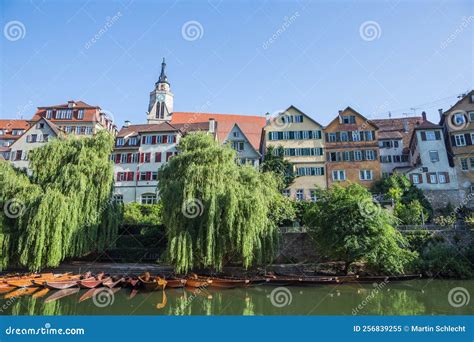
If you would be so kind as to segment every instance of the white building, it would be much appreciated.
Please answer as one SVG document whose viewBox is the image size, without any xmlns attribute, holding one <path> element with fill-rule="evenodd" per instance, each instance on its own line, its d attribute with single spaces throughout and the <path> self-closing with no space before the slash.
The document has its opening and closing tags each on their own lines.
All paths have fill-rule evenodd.
<svg viewBox="0 0 474 342">
<path fill-rule="evenodd" d="M 410 156 L 411 168 L 404 171 L 414 185 L 423 190 L 435 208 L 444 207 L 449 202 L 454 205 L 459 203 L 459 199 L 458 184 L 455 169 L 449 165 L 447 152 L 442 127 L 426 120 L 426 113 L 423 112 L 423 120 L 419 125 L 415 127 L 410 143 Z"/>
<path fill-rule="evenodd" d="M 15 167 L 22 169 L 28 169 L 29 162 L 28 155 L 31 150 L 42 146 L 52 139 L 62 135 L 63 134 L 55 124 L 44 118 L 40 118 L 37 122 L 31 124 L 31 126 L 24 132 L 22 136 L 13 143 L 10 147 L 10 160 Z"/>
</svg>

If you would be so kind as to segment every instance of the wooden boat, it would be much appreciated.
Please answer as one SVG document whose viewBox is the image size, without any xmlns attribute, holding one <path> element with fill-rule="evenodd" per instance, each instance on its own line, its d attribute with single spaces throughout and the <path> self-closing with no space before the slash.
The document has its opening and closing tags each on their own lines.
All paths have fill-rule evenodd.
<svg viewBox="0 0 474 342">
<path fill-rule="evenodd" d="M 350 280 L 351 279 L 343 280 L 340 282 L 351 283 L 364 283 L 385 282 L 383 281 L 390 282 L 403 281 L 408 280 L 419 279 L 423 276 L 420 274 L 410 274 L 412 275 L 408 275 L 386 276 L 359 276 L 358 278 Z"/>
<path fill-rule="evenodd" d="M 33 284 L 32 279 L 20 279 L 18 280 L 10 280 L 6 282 L 7 285 L 21 288 L 28 287 L 32 286 Z"/>
<path fill-rule="evenodd" d="M 35 287 L 28 287 L 30 288 L 23 287 L 15 290 L 6 294 L 4 297 L 4 299 L 13 298 L 19 297 L 31 294 L 32 294 L 39 289 Z"/>
<path fill-rule="evenodd" d="M 118 285 L 124 281 L 124 278 L 120 278 L 116 280 L 114 280 L 111 278 L 108 279 L 102 283 L 105 287 L 112 288 L 116 287 Z"/>
<path fill-rule="evenodd" d="M 153 291 L 164 290 L 167 284 L 167 281 L 159 277 L 152 277 L 148 278 L 149 280 L 145 277 L 140 277 L 139 275 L 138 279 L 139 279 L 141 284 L 146 291 Z"/>
<path fill-rule="evenodd" d="M 4 287 L 0 288 L 0 294 L 7 293 L 15 289 L 17 289 L 16 287 L 10 286 L 6 286 L 8 287 Z"/>
<path fill-rule="evenodd" d="M 103 280 L 99 280 L 94 277 L 89 277 L 91 278 L 79 280 L 77 281 L 77 285 L 81 288 L 88 289 L 92 289 L 97 287 L 102 284 Z"/>
<path fill-rule="evenodd" d="M 96 292 L 100 291 L 100 289 L 94 288 L 87 290 L 79 299 L 79 302 L 85 301 L 86 300 L 92 297 L 93 297 Z"/>
<path fill-rule="evenodd" d="M 266 283 L 268 284 L 282 286 L 308 286 L 322 284 L 338 284 L 340 281 L 335 277 L 315 277 L 299 276 L 301 277 L 295 276 L 279 276 L 271 275 L 266 277 Z"/>
<path fill-rule="evenodd" d="M 199 276 L 195 274 L 191 274 L 191 276 L 186 279 L 186 286 L 189 287 L 196 288 L 205 287 L 209 286 L 212 282 L 212 280 L 210 278 L 200 277 Z"/>
<path fill-rule="evenodd" d="M 80 289 L 78 288 L 66 288 L 68 289 L 63 289 L 59 291 L 57 291 L 48 297 L 46 298 L 44 302 L 47 303 L 66 297 L 74 294 L 80 291 Z"/>
<path fill-rule="evenodd" d="M 245 287 L 250 285 L 250 280 L 248 279 L 235 279 L 215 278 L 210 278 L 211 281 L 210 286 L 212 287 L 224 289 L 230 289 L 240 287 Z"/>
<path fill-rule="evenodd" d="M 185 286 L 187 281 L 185 278 L 169 278 L 171 279 L 166 279 L 167 283 L 167 285 L 166 286 L 170 288 L 181 288 Z"/>
<path fill-rule="evenodd" d="M 58 290 L 68 289 L 74 287 L 78 285 L 78 280 L 76 279 L 72 279 L 74 280 L 70 280 L 50 281 L 45 281 L 43 284 L 46 288 Z"/>
<path fill-rule="evenodd" d="M 32 295 L 32 298 L 39 298 L 44 296 L 51 290 L 47 288 L 44 288 L 36 292 Z"/>
</svg>

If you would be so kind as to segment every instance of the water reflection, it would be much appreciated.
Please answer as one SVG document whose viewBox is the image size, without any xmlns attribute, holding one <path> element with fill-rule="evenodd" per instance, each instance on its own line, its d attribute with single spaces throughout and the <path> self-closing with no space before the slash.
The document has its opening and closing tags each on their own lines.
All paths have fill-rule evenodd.
<svg viewBox="0 0 474 342">
<path fill-rule="evenodd" d="M 447 294 L 454 287 L 464 287 L 474 297 L 474 281 L 465 281 L 415 280 L 410 282 L 387 284 L 382 290 L 375 292 L 372 284 L 356 285 L 338 285 L 310 287 L 287 287 L 291 295 L 291 303 L 280 307 L 272 305 L 271 294 L 275 287 L 262 286 L 229 290 L 216 290 L 209 287 L 198 292 L 185 289 L 172 289 L 148 293 L 140 292 L 131 295 L 131 289 L 123 289 L 114 294 L 114 299 L 108 306 L 98 307 L 91 296 L 84 296 L 87 291 L 83 290 L 49 302 L 45 300 L 59 292 L 51 291 L 44 296 L 34 296 L 34 294 L 26 294 L 20 297 L 4 298 L 0 299 L 0 314 L 15 315 L 250 315 L 351 315 L 355 313 L 359 315 L 426 315 L 439 314 L 470 315 L 474 314 L 472 303 L 459 308 L 452 307 L 448 302 Z"/>
</svg>

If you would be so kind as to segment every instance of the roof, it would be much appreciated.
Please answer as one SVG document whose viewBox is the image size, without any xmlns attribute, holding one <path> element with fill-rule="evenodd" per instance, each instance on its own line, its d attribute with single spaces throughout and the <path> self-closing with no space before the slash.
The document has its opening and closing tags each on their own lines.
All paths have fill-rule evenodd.
<svg viewBox="0 0 474 342">
<path fill-rule="evenodd" d="M 441 129 L 443 128 L 439 125 L 433 123 L 427 120 L 425 120 L 414 128 L 415 130 L 424 129 Z"/>
<path fill-rule="evenodd" d="M 12 135 L 12 130 L 19 129 L 25 130 L 26 131 L 30 126 L 28 122 L 29 121 L 23 120 L 7 119 L 5 120 L 0 120 L 0 130 L 4 130 L 5 131 L 3 135 L 0 135 L 0 139 L 3 139 L 14 140 L 18 139 L 21 135 Z"/>
<path fill-rule="evenodd" d="M 126 127 L 122 127 L 117 136 L 117 137 L 134 136 L 140 133 L 144 133 L 165 132 L 171 132 L 178 131 L 178 128 L 171 125 L 167 122 L 152 124 L 146 124 L 130 125 Z"/>
<path fill-rule="evenodd" d="M 339 117 L 340 115 L 345 113 L 345 112 L 349 111 L 361 117 L 368 123 L 378 129 L 379 128 L 377 124 L 373 121 L 375 120 L 370 120 L 360 113 L 356 111 L 356 110 L 349 106 L 348 106 L 343 110 L 332 120 L 330 122 L 326 127 L 329 127 L 332 123 L 336 121 L 336 120 L 339 121 Z"/>
<path fill-rule="evenodd" d="M 372 121 L 379 127 L 378 134 L 380 139 L 392 139 L 395 138 L 395 135 L 401 135 L 397 138 L 402 138 L 402 143 L 405 148 L 409 148 L 410 141 L 414 128 L 422 121 L 422 117 L 417 116 L 415 117 L 398 118 L 380 119 L 373 119 Z M 407 124 L 407 132 L 405 132 L 404 126 L 404 122 L 408 123 Z M 391 136 L 393 133 L 393 138 Z"/>
<path fill-rule="evenodd" d="M 60 136 L 64 134 L 64 132 L 59 129 L 59 127 L 50 121 L 44 118 L 41 118 L 37 121 L 39 121 L 43 120 L 51 129 L 56 135 L 56 136 Z M 36 126 L 34 125 L 30 125 L 26 131 L 23 133 L 25 134 L 31 129 Z M 10 148 L 16 144 L 18 140 L 14 142 L 13 143 L 10 147 Z"/>
<path fill-rule="evenodd" d="M 452 110 L 456 107 L 463 101 L 467 98 L 468 98 L 473 95 L 474 95 L 474 90 L 472 90 L 463 96 L 453 105 L 446 111 L 443 114 L 443 116 L 450 112 Z"/>
<path fill-rule="evenodd" d="M 68 122 L 74 123 L 83 122 L 87 122 L 100 123 L 103 127 L 104 125 L 101 120 L 101 113 L 103 113 L 99 106 L 93 106 L 86 103 L 82 101 L 69 101 L 68 103 L 50 106 L 46 106 L 38 107 L 36 112 L 30 121 L 34 122 L 38 121 L 42 117 L 46 118 L 46 111 L 50 109 L 52 110 L 63 109 L 73 109 L 73 114 L 71 119 L 56 119 L 53 114 L 53 117 L 49 119 L 52 122 L 59 122 L 63 123 Z M 83 117 L 82 119 L 78 119 L 77 112 L 80 109 L 84 110 Z M 107 122 L 108 120 L 114 126 L 112 118 L 106 118 Z M 74 106 L 69 108 L 69 102 L 74 102 Z"/>
<path fill-rule="evenodd" d="M 260 150 L 259 149 L 262 131 L 266 123 L 266 118 L 262 116 L 241 115 L 231 114 L 203 113 L 191 112 L 174 112 L 172 115 L 171 125 L 180 124 L 187 124 L 208 122 L 210 119 L 214 119 L 217 123 L 217 138 L 219 142 L 223 142 L 233 128 L 235 124 L 237 124 L 256 151 Z"/>
</svg>

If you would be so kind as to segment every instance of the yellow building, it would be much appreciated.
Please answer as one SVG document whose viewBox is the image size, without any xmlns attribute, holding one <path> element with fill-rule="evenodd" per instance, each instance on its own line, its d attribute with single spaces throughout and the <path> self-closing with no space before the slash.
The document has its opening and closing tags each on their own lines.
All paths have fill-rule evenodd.
<svg viewBox="0 0 474 342">
<path fill-rule="evenodd" d="M 291 105 L 288 109 L 269 121 L 264 129 L 263 145 L 266 151 L 271 145 L 276 148 L 281 146 L 284 150 L 284 158 L 290 162 L 293 166 L 293 170 L 296 177 L 293 183 L 283 192 L 287 196 L 301 200 L 314 200 L 316 199 L 314 190 L 316 186 L 326 189 L 325 152 L 324 150 L 323 129 L 322 125 L 315 121 L 307 115 L 295 107 Z"/>
</svg>

